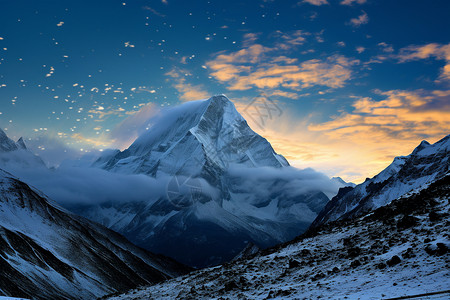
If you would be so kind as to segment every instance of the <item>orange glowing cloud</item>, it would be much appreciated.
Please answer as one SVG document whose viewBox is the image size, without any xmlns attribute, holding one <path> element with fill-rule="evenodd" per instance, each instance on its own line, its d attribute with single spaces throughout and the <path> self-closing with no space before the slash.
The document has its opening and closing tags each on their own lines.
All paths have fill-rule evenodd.
<svg viewBox="0 0 450 300">
<path fill-rule="evenodd" d="M 229 90 L 236 91 L 248 90 L 252 88 L 263 89 L 270 94 L 274 90 L 284 89 L 287 93 L 297 92 L 302 89 L 315 86 L 324 86 L 330 88 L 341 88 L 352 78 L 352 68 L 360 63 L 359 59 L 351 59 L 341 55 L 333 55 L 325 59 L 313 59 L 301 61 L 297 58 L 293 58 L 287 55 L 302 45 L 310 34 L 300 30 L 287 33 L 277 31 L 273 35 L 276 39 L 273 46 L 269 47 L 257 43 L 258 35 L 249 33 L 244 36 L 243 48 L 237 51 L 228 53 L 220 52 L 211 60 L 206 63 L 212 77 L 227 86 Z M 291 94 L 289 98 L 293 98 Z"/>
<path fill-rule="evenodd" d="M 186 77 L 191 76 L 191 75 L 187 70 L 183 70 L 175 68 L 165 74 L 165 75 L 169 77 L 168 81 L 172 81 L 172 85 L 179 93 L 179 100 L 184 101 L 190 101 L 209 98 L 209 94 L 202 85 L 194 85 L 187 82 Z"/>
<path fill-rule="evenodd" d="M 255 87 L 261 89 L 285 88 L 297 91 L 301 89 L 318 85 L 333 88 L 339 88 L 344 86 L 347 81 L 351 79 L 352 73 L 352 67 L 359 64 L 358 60 L 349 59 L 341 55 L 334 55 L 324 60 L 314 59 L 305 61 L 300 63 L 297 59 L 293 59 L 285 56 L 269 57 L 264 54 L 268 52 L 273 51 L 260 45 L 254 45 L 246 49 L 243 49 L 229 55 L 221 54 L 206 64 L 211 71 L 211 76 L 217 80 L 227 85 L 230 90 L 247 90 Z"/>
<path fill-rule="evenodd" d="M 445 66 L 442 68 L 440 76 L 438 81 L 446 80 L 444 81 L 450 81 L 450 44 L 445 45 L 434 43 L 418 46 L 409 46 L 404 48 L 400 50 L 400 53 L 397 57 L 400 62 L 405 62 L 422 59 L 427 59 L 433 57 L 439 60 L 445 60 L 446 62 Z"/>
</svg>

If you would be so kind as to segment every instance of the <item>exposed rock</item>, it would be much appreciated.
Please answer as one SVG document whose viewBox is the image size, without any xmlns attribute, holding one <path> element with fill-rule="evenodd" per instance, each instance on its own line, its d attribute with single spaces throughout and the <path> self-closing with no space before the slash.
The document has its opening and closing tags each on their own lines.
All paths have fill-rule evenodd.
<svg viewBox="0 0 450 300">
<path fill-rule="evenodd" d="M 401 262 L 401 259 L 396 255 L 395 254 L 392 258 L 387 261 L 387 265 L 390 267 L 395 265 Z"/>
</svg>

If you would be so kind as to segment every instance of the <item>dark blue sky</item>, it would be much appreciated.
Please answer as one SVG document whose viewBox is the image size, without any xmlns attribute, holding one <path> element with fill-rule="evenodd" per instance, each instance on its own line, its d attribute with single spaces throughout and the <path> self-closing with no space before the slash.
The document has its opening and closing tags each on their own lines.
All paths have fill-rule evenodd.
<svg viewBox="0 0 450 300">
<path fill-rule="evenodd" d="M 313 166 L 326 172 L 356 178 L 384 166 L 394 155 L 405 154 L 424 137 L 433 141 L 448 133 L 450 65 L 450 24 L 448 16 L 450 2 L 442 0 L 427 1 L 323 0 L 288 1 L 277 0 L 243 1 L 113 1 L 50 1 L 0 0 L 0 125 L 12 137 L 26 136 L 35 148 L 44 149 L 44 140 L 75 151 L 127 146 L 113 131 L 126 119 L 153 113 L 159 108 L 222 93 L 227 94 L 240 110 L 262 91 L 279 104 L 284 113 L 281 120 L 273 120 L 261 134 L 267 137 L 279 151 L 298 166 Z M 342 154 L 349 145 L 360 149 L 357 155 L 374 162 L 358 169 L 356 162 Z M 403 146 L 392 146 L 400 141 Z"/>
</svg>

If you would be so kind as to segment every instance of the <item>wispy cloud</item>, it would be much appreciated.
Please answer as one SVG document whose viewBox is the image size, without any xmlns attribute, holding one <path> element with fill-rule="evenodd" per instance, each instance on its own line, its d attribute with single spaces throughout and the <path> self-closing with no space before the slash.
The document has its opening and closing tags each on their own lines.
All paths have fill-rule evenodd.
<svg viewBox="0 0 450 300">
<path fill-rule="evenodd" d="M 211 76 L 220 82 L 226 84 L 230 90 L 247 90 L 252 88 L 265 89 L 287 89 L 291 92 L 314 86 L 325 86 L 331 88 L 340 88 L 352 77 L 352 67 L 359 64 L 358 60 L 348 58 L 341 55 L 333 55 L 325 59 L 314 59 L 301 61 L 297 58 L 292 58 L 287 55 L 303 44 L 308 34 L 301 31 L 296 31 L 289 34 L 277 32 L 278 41 L 271 48 L 258 43 L 250 44 L 235 52 L 218 54 L 206 64 L 211 72 Z"/>
<path fill-rule="evenodd" d="M 429 43 L 431 44 L 419 45 L 421 46 L 414 45 L 410 46 L 400 49 L 399 53 L 396 57 L 401 63 L 411 61 L 425 59 L 434 58 L 440 60 L 445 60 L 446 64 L 442 69 L 438 80 L 450 81 L 450 44 L 445 44 Z"/>
<path fill-rule="evenodd" d="M 142 106 L 140 110 L 133 114 L 128 117 L 116 126 L 111 132 L 110 136 L 115 147 L 120 149 L 124 149 L 131 145 L 132 142 L 141 134 L 147 130 L 151 126 L 150 119 L 155 116 L 160 112 L 160 108 L 156 105 L 152 103 L 149 103 L 143 106 Z"/>
<path fill-rule="evenodd" d="M 319 6 L 329 4 L 327 0 L 304 0 L 301 2 L 306 3 L 308 3 L 312 5 Z"/>
<path fill-rule="evenodd" d="M 355 50 L 360 54 L 366 50 L 365 47 L 361 46 L 357 46 Z"/>
<path fill-rule="evenodd" d="M 279 39 L 281 41 L 277 43 L 275 47 L 279 49 L 285 50 L 289 50 L 297 47 L 301 45 L 303 45 L 306 40 L 306 37 L 310 35 L 310 33 L 300 30 L 296 30 L 288 33 L 280 31 L 276 31 L 276 35 Z"/>
<path fill-rule="evenodd" d="M 102 118 L 113 115 L 116 116 L 126 117 L 119 123 L 110 130 L 102 131 L 102 125 L 92 129 L 94 132 L 83 131 L 85 132 L 77 132 L 70 135 L 71 140 L 76 143 L 67 148 L 73 148 L 76 144 L 78 147 L 78 156 L 80 153 L 80 147 L 87 151 L 92 151 L 91 147 L 98 149 L 118 148 L 122 150 L 128 147 L 138 136 L 144 132 L 151 126 L 150 119 L 155 116 L 160 112 L 160 107 L 153 103 L 139 104 L 140 109 L 128 111 L 120 110 L 120 115 L 117 114 L 117 110 L 112 110 L 101 115 Z"/>
<path fill-rule="evenodd" d="M 247 47 L 255 43 L 259 37 L 260 34 L 258 33 L 246 33 L 243 38 L 243 44 L 246 48 Z"/>
<path fill-rule="evenodd" d="M 111 140 L 110 140 L 105 136 L 101 137 L 97 136 L 95 137 L 87 136 L 81 133 L 75 133 L 71 135 L 72 140 L 77 141 L 75 142 L 81 143 L 85 145 L 89 145 L 101 149 L 99 148 L 104 148 L 111 147 L 112 145 Z"/>
<path fill-rule="evenodd" d="M 158 178 L 157 180 L 144 175 L 126 175 L 114 173 L 95 168 L 81 167 L 67 167 L 63 166 L 55 170 L 50 170 L 46 168 L 32 167 L 34 168 L 25 168 L 17 165 L 7 169 L 7 170 L 40 190 L 63 206 L 69 208 L 74 207 L 80 207 L 80 205 L 96 205 L 105 203 L 140 202 L 148 202 L 164 196 L 168 180 L 167 177 Z"/>
<path fill-rule="evenodd" d="M 180 93 L 179 97 L 181 101 L 190 101 L 202 99 L 206 99 L 210 97 L 210 94 L 206 91 L 202 85 L 195 85 L 188 82 L 187 81 L 186 77 L 192 76 L 187 70 L 183 70 L 175 68 L 165 74 L 165 75 L 169 77 L 168 81 L 172 81 L 173 87 Z"/>
<path fill-rule="evenodd" d="M 91 117 L 92 118 L 96 117 L 95 121 L 100 121 L 98 122 L 104 121 L 107 117 L 114 116 L 118 116 L 118 117 L 126 115 L 127 113 L 122 107 L 114 108 L 110 107 L 106 108 L 102 106 L 98 105 L 88 111 Z"/>
<path fill-rule="evenodd" d="M 143 9 L 149 11 L 155 15 L 161 17 L 166 17 L 166 15 L 161 13 L 157 11 L 151 7 L 149 6 L 143 6 Z M 163 2 L 164 4 L 164 1 Z"/>
<path fill-rule="evenodd" d="M 382 51 L 386 53 L 390 53 L 394 52 L 394 50 L 393 46 L 384 42 L 381 42 L 377 44 L 379 45 L 377 46 L 381 47 Z"/>
<path fill-rule="evenodd" d="M 380 102 L 368 97 L 358 98 L 353 104 L 354 110 L 348 113 L 344 113 L 333 120 L 322 124 L 312 125 L 308 129 L 315 131 L 326 131 L 330 134 L 340 138 L 351 135 L 354 136 L 370 132 L 387 140 L 409 139 L 416 140 L 433 136 L 446 134 L 450 125 L 450 91 L 440 91 L 442 90 L 428 91 L 421 90 L 411 91 L 394 90 L 385 92 L 377 92 L 381 95 L 387 97 Z M 372 141 L 376 139 L 371 136 Z"/>
<path fill-rule="evenodd" d="M 275 58 L 280 63 L 266 63 L 251 65 L 242 65 L 236 64 L 232 61 L 226 62 L 231 58 L 226 56 L 218 57 L 216 60 L 208 62 L 208 67 L 213 71 L 211 75 L 218 80 L 224 83 L 228 84 L 230 90 L 247 90 L 253 87 L 264 89 L 285 88 L 297 91 L 306 88 L 318 85 L 334 88 L 342 87 L 351 77 L 352 72 L 350 68 L 360 62 L 356 60 L 352 60 L 340 55 L 334 55 L 324 60 L 314 59 L 301 62 L 282 57 Z"/>
<path fill-rule="evenodd" d="M 364 24 L 367 24 L 369 22 L 369 18 L 366 12 L 362 11 L 364 12 L 356 18 L 352 18 L 349 22 L 349 24 L 355 27 L 359 27 Z"/>
<path fill-rule="evenodd" d="M 342 5 L 348 5 L 359 4 L 363 4 L 367 2 L 367 0 L 343 0 L 339 3 Z"/>
</svg>

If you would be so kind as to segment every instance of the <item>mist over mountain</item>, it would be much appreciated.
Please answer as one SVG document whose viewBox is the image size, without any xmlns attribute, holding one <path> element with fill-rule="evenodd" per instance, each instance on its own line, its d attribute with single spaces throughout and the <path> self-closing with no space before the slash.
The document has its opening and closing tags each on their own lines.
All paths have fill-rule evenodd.
<svg viewBox="0 0 450 300">
<path fill-rule="evenodd" d="M 344 185 L 310 169 L 300 170 L 293 168 L 282 155 L 276 153 L 267 140 L 251 130 L 244 118 L 239 114 L 230 100 L 222 95 L 205 100 L 190 102 L 169 110 L 149 120 L 150 129 L 144 133 L 126 150 L 101 156 L 92 166 L 118 174 L 144 174 L 162 183 L 166 188 L 166 194 L 152 197 L 141 203 L 106 202 L 96 206 L 81 207 L 71 206 L 73 211 L 122 233 L 135 243 L 154 252 L 163 253 L 192 266 L 202 266 L 220 263 L 231 259 L 251 243 L 263 248 L 291 239 L 304 231 L 332 196 L 336 194 L 338 188 Z"/>
<path fill-rule="evenodd" d="M 9 138 L 5 132 L 0 128 L 0 165 L 5 168 L 21 168 L 46 167 L 44 161 L 38 156 L 29 151 L 22 137 L 16 142 Z"/>
<path fill-rule="evenodd" d="M 313 297 L 330 295 L 320 287 L 329 279 L 343 284 L 332 285 L 340 293 L 349 293 L 363 297 L 375 293 L 387 293 L 379 289 L 392 279 L 382 272 L 374 274 L 367 271 L 388 269 L 397 283 L 424 285 L 434 290 L 442 289 L 447 275 L 439 271 L 448 256 L 449 242 L 442 225 L 448 218 L 449 135 L 434 144 L 423 141 L 410 155 L 398 157 L 381 173 L 359 185 L 347 183 L 338 177 L 330 178 L 311 169 L 301 170 L 291 167 L 283 157 L 275 152 L 268 142 L 250 129 L 229 100 L 221 95 L 164 112 L 151 120 L 153 126 L 124 151 L 108 150 L 99 157 L 92 156 L 62 164 L 58 169 L 50 169 L 36 156 L 28 150 L 22 139 L 16 142 L 4 137 L 0 165 L 18 174 L 21 180 L 1 170 L 1 206 L 0 237 L 7 243 L 3 253 L 3 293 L 27 297 L 32 292 L 37 298 L 60 297 L 83 299 L 132 288 L 137 283 L 151 286 L 112 299 L 132 299 L 149 296 L 186 297 L 208 295 L 222 296 L 250 292 L 262 297 L 279 295 L 296 297 L 302 295 Z M 212 269 L 203 269 L 193 274 L 164 281 L 190 270 L 181 264 L 138 248 L 104 226 L 123 234 L 133 243 L 152 251 L 166 255 L 197 268 L 231 262 Z M 422 278 L 404 281 L 404 274 L 415 271 L 411 258 L 420 261 Z M 36 189 L 25 184 L 22 179 L 42 189 L 72 213 L 61 208 Z M 355 285 L 362 276 L 373 280 L 364 293 Z M 75 250 L 67 246 L 66 240 L 82 242 L 84 246 Z M 84 260 L 95 261 L 87 275 Z M 403 295 L 399 289 L 390 289 L 390 296 Z M 82 251 L 75 261 L 66 254 Z M 88 248 L 102 254 L 102 259 L 92 255 Z M 214 287 L 204 288 L 205 282 L 214 281 Z M 262 284 L 269 286 L 268 292 L 257 287 Z M 27 276 L 18 274 L 25 268 L 29 271 Z M 264 272 L 268 277 L 260 278 L 257 272 Z M 116 279 L 127 277 L 118 286 Z M 81 215 L 102 225 L 89 221 L 76 215 Z M 118 260 L 113 256 L 124 251 Z M 188 282 L 188 291 L 182 282 Z M 431 258 L 436 263 L 428 265 Z"/>
</svg>

